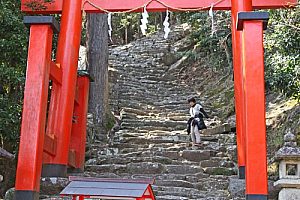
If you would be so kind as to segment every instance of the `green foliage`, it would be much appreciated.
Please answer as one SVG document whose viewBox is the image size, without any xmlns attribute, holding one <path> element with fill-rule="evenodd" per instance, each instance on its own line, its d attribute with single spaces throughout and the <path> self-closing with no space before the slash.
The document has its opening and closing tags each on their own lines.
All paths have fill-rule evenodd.
<svg viewBox="0 0 300 200">
<path fill-rule="evenodd" d="M 33 10 L 43 10 L 47 9 L 47 6 L 55 1 L 53 0 L 32 0 L 30 1 L 26 3 L 25 2 L 25 6 Z"/>
<path fill-rule="evenodd" d="M 26 65 L 27 49 L 26 51 L 27 43 L 27 30 L 22 22 L 22 15 L 20 11 L 20 0 L 2 0 L 0 3 L 0 20 L 1 24 L 0 35 L 0 108 L 0 138 L 1 146 L 4 146 L 10 150 L 15 151 L 16 149 L 19 135 L 22 100 L 24 81 L 24 74 Z"/>
<path fill-rule="evenodd" d="M 113 14 L 112 17 L 112 24 L 113 34 L 112 32 L 113 42 L 116 44 L 124 44 L 139 38 L 142 36 L 140 29 L 140 25 L 141 13 L 128 13 L 124 14 Z M 152 34 L 157 31 L 160 27 L 160 25 L 161 13 L 149 13 L 149 19 L 148 17 L 149 23 L 148 22 L 147 27 L 148 25 L 147 34 Z"/>
<path fill-rule="evenodd" d="M 106 114 L 106 118 L 107 120 L 105 126 L 105 128 L 107 132 L 111 130 L 114 126 L 116 122 L 114 115 L 110 112 Z"/>
<path fill-rule="evenodd" d="M 228 63 L 230 63 L 232 58 L 226 56 L 226 50 L 231 51 L 231 45 L 230 13 L 226 11 L 214 11 L 214 29 L 212 29 L 212 22 L 211 18 L 206 11 L 202 12 L 195 12 L 179 13 L 177 14 L 178 18 L 181 23 L 188 23 L 192 28 L 191 40 L 193 40 L 196 44 L 199 49 L 199 53 L 198 56 L 193 56 L 196 60 L 201 59 L 205 59 L 206 64 L 214 69 L 225 69 L 232 66 L 228 66 Z M 232 54 L 229 51 L 228 54 Z"/>
<path fill-rule="evenodd" d="M 266 73 L 266 84 L 268 89 L 282 92 L 284 94 L 288 97 L 293 97 L 300 100 L 300 24 L 300 13 L 299 11 L 300 5 L 293 9 L 269 10 L 271 16 L 269 22 L 268 30 L 265 35 L 265 45 L 266 53 L 265 57 Z M 214 11 L 215 27 L 215 33 L 212 37 L 211 19 L 206 12 L 191 12 L 176 14 L 182 24 L 186 22 L 191 25 L 192 29 L 191 39 L 197 44 L 199 51 L 191 53 L 194 60 L 202 59 L 206 65 L 214 69 L 223 70 L 231 69 L 231 56 L 227 55 L 232 55 L 231 48 L 231 39 L 230 35 L 231 27 L 230 13 L 226 11 Z"/>
<path fill-rule="evenodd" d="M 271 10 L 269 11 L 271 15 L 269 23 L 269 29 L 266 35 L 266 40 L 265 44 L 266 52 L 266 74 L 267 86 L 271 89 L 279 91 L 283 93 L 288 97 L 293 97 L 300 100 L 300 54 L 299 56 L 300 48 L 300 14 L 299 10 L 300 6 L 296 7 L 298 8 L 293 9 Z"/>
</svg>

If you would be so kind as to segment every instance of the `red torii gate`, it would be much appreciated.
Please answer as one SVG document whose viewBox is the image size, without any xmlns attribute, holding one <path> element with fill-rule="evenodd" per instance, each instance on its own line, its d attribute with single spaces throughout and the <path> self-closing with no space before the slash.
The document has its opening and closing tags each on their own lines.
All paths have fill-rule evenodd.
<svg viewBox="0 0 300 200">
<path fill-rule="evenodd" d="M 25 23 L 30 24 L 30 34 L 26 83 L 25 88 L 19 154 L 16 182 L 16 200 L 27 200 L 38 199 L 40 175 L 47 176 L 60 177 L 66 176 L 68 166 L 76 170 L 83 170 L 86 113 L 88 86 L 88 79 L 84 75 L 77 79 L 77 65 L 81 33 L 82 11 L 91 12 L 103 12 L 91 4 L 111 12 L 130 10 L 134 8 L 140 8 L 132 11 L 142 11 L 141 5 L 147 4 L 147 10 L 151 12 L 166 10 L 165 4 L 172 10 L 172 8 L 191 9 L 203 8 L 208 9 L 213 4 L 215 10 L 232 10 L 232 27 L 234 71 L 234 81 L 236 108 L 237 128 L 238 161 L 240 178 L 246 177 L 246 193 L 247 199 L 267 199 L 267 174 L 266 151 L 264 78 L 263 37 L 263 29 L 268 19 L 268 14 L 264 12 L 249 12 L 254 9 L 273 8 L 281 8 L 297 4 L 297 0 L 200 0 L 91 0 L 56 0 L 52 2 L 41 0 L 22 0 L 22 11 L 32 14 L 47 14 L 62 13 L 56 61 L 54 63 L 51 59 L 52 39 L 53 31 L 59 32 L 59 28 L 53 17 L 38 16 L 25 19 Z M 51 97 L 46 127 L 47 103 L 49 79 L 53 81 Z M 74 113 L 79 116 L 78 124 L 72 122 Z M 33 10 L 39 1 L 44 9 Z"/>
</svg>

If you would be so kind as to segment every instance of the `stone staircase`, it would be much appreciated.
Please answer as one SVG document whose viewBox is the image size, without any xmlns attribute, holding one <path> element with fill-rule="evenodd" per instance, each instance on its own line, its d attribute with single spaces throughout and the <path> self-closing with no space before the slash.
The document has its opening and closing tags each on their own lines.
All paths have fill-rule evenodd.
<svg viewBox="0 0 300 200">
<path fill-rule="evenodd" d="M 179 81 L 174 74 L 176 70 L 171 73 L 167 73 L 169 66 L 164 63 L 168 59 L 170 54 L 176 52 L 176 46 L 184 37 L 184 32 L 182 28 L 178 27 L 173 29 L 168 40 L 164 40 L 162 32 L 149 37 L 145 37 L 126 45 L 112 48 L 110 52 L 109 74 L 110 80 L 110 105 L 114 113 L 121 118 L 120 130 L 111 136 L 109 145 L 96 140 L 89 150 L 89 158 L 86 163 L 86 176 L 113 178 L 153 178 L 157 181 L 153 187 L 157 200 L 163 200 L 172 199 L 177 200 L 208 199 L 231 199 L 228 189 L 229 178 L 236 174 L 235 157 L 235 136 L 231 129 L 219 127 L 221 122 L 216 118 L 206 120 L 206 124 L 210 128 L 216 127 L 218 131 L 206 131 L 202 137 L 203 145 L 199 147 L 192 147 L 189 136 L 185 131 L 186 121 L 189 117 L 187 99 L 197 94 L 189 86 Z M 205 99 L 199 99 L 205 106 Z M 210 108 L 205 107 L 210 114 Z"/>
</svg>

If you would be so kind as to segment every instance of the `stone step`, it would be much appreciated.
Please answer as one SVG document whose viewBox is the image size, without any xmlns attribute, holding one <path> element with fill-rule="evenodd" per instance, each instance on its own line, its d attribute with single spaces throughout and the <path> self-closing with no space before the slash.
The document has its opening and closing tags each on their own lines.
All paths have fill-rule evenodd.
<svg viewBox="0 0 300 200">
<path fill-rule="evenodd" d="M 129 78 L 130 76 L 137 77 L 143 77 L 147 76 L 152 77 L 160 77 L 167 72 L 166 71 L 165 69 L 152 69 L 138 68 L 134 68 L 129 66 L 127 67 L 121 67 L 117 68 L 120 74 L 122 72 L 125 74 L 124 77 L 128 76 Z M 140 79 L 141 83 L 146 84 L 157 84 L 157 81 L 144 79 Z M 155 66 L 157 66 L 156 64 Z M 111 67 L 113 67 L 112 65 Z M 121 78 L 120 80 L 122 80 Z"/>
<path fill-rule="evenodd" d="M 120 138 L 120 142 L 127 143 L 147 144 L 160 143 L 176 143 L 189 142 L 190 140 L 190 136 L 186 135 L 177 135 L 175 136 L 151 136 L 146 138 L 142 137 L 126 137 Z"/>
<path fill-rule="evenodd" d="M 220 153 L 224 153 L 226 155 L 227 149 L 224 147 L 221 148 L 212 146 L 212 142 L 204 141 L 203 144 L 204 145 L 192 147 L 190 142 L 180 143 L 157 143 L 155 144 L 147 143 L 148 141 L 144 138 L 144 142 L 136 143 L 123 143 L 115 144 L 111 147 L 103 147 L 95 145 L 91 146 L 90 151 L 97 151 L 98 155 L 97 158 L 105 158 L 105 156 L 111 156 L 125 158 L 123 157 L 140 156 L 144 157 L 147 156 L 158 156 L 165 157 L 169 158 L 173 160 L 188 160 L 192 162 L 197 162 L 201 161 L 200 164 L 203 167 L 215 167 L 219 166 L 228 167 L 232 167 L 234 166 L 229 157 L 227 156 L 219 156 Z M 201 160 L 205 160 L 204 158 L 208 156 L 209 154 L 211 162 L 209 163 L 202 162 Z M 194 158 L 191 156 L 200 154 L 201 158 L 196 157 Z"/>
<path fill-rule="evenodd" d="M 186 121 L 178 121 L 164 120 L 146 119 L 129 119 L 123 118 L 122 120 L 121 127 L 126 126 L 133 126 L 131 127 L 141 126 L 139 127 L 146 126 L 163 127 L 178 127 L 179 129 L 186 128 Z"/>
<path fill-rule="evenodd" d="M 154 144 L 165 143 L 173 143 L 171 144 L 185 143 L 185 144 L 190 142 L 190 135 L 186 135 L 184 134 L 169 136 L 171 135 L 159 136 L 151 136 L 146 137 L 143 135 L 145 135 L 150 131 L 148 130 L 143 130 L 139 129 L 141 130 L 135 130 L 135 132 L 140 133 L 142 134 L 137 135 L 139 136 L 130 134 L 131 135 L 124 135 L 127 137 L 124 137 L 122 133 L 117 132 L 116 135 L 121 140 L 119 141 L 123 143 L 130 142 L 133 144 L 151 144 L 156 143 Z M 216 142 L 220 141 L 216 137 L 212 136 L 206 136 L 202 135 L 200 139 L 204 142 Z M 230 149 L 230 151 L 234 151 L 236 150 L 235 146 L 234 148 Z M 166 130 L 161 130 L 164 131 Z M 219 152 L 222 153 L 224 152 Z"/>
<path fill-rule="evenodd" d="M 163 131 L 167 131 L 182 130 L 186 128 L 186 126 L 181 125 L 177 125 L 173 127 L 159 126 L 141 126 L 141 127 L 139 126 L 133 127 L 132 124 L 126 123 L 122 123 L 121 128 L 121 129 L 125 129 L 131 131 L 143 131 L 145 132 L 157 130 Z"/>
<path fill-rule="evenodd" d="M 167 173 L 168 173 L 175 174 L 173 173 L 180 174 L 191 174 L 202 173 L 204 172 L 202 168 L 199 166 L 194 166 L 182 164 L 183 165 L 165 165 L 166 174 Z"/>
<path fill-rule="evenodd" d="M 203 133 L 201 134 L 208 135 L 212 135 L 216 134 L 229 133 L 231 132 L 231 126 L 228 124 L 223 124 L 223 125 L 215 127 L 216 128 L 206 129 L 201 132 Z"/>
<path fill-rule="evenodd" d="M 165 91 L 171 93 L 170 91 L 172 91 L 172 88 L 180 88 L 182 92 L 183 92 L 186 94 L 188 93 L 188 89 L 187 88 L 185 89 L 183 85 L 178 85 L 178 83 L 163 81 L 160 80 L 164 78 L 160 78 L 154 77 L 150 79 L 141 79 L 133 80 L 132 81 L 133 77 L 123 77 L 119 79 L 117 83 L 115 83 L 113 84 L 119 86 L 119 88 L 131 89 L 134 89 L 134 85 L 141 83 L 141 81 L 145 82 L 147 83 L 143 83 L 137 88 L 146 89 L 150 89 L 148 90 L 154 89 L 158 89 L 161 91 Z M 151 80 L 153 79 L 158 79 L 156 80 Z"/>
<path fill-rule="evenodd" d="M 156 178 L 155 185 L 158 186 L 162 186 L 177 187 L 190 188 L 194 188 L 194 184 L 190 182 L 183 180 L 170 180 L 166 179 L 162 180 L 157 180 Z"/>
<path fill-rule="evenodd" d="M 112 157 L 108 157 L 106 156 L 105 158 L 91 159 L 87 161 L 87 164 L 92 165 L 104 165 L 108 164 L 125 165 L 131 163 L 152 162 L 150 163 L 152 163 L 156 162 L 162 164 L 173 164 L 173 163 L 172 159 L 165 157 L 156 156 L 150 157 Z"/>
<path fill-rule="evenodd" d="M 127 94 L 122 94 L 117 97 L 119 98 L 123 98 L 123 99 L 116 101 L 123 107 L 132 107 L 136 109 L 140 109 L 141 110 L 146 108 L 150 109 L 155 110 L 161 114 L 161 115 L 166 114 L 164 115 L 169 115 L 170 113 L 174 113 L 174 111 L 177 113 L 184 113 L 187 115 L 189 110 L 184 106 L 179 107 L 177 106 L 156 106 L 152 103 L 159 100 L 155 98 L 157 97 L 153 97 L 153 96 L 148 98 L 150 102 L 147 102 L 147 97 L 130 97 L 132 96 L 130 95 L 135 96 L 138 94 L 125 95 Z M 162 112 L 163 110 L 163 114 Z"/>
<path fill-rule="evenodd" d="M 177 187 L 189 188 L 193 188 L 197 189 L 201 191 L 214 191 L 221 190 L 223 191 L 228 189 L 229 184 L 227 178 L 226 179 L 223 177 L 216 177 L 210 178 L 212 177 L 208 177 L 206 178 L 197 179 L 199 180 L 196 182 L 191 182 L 184 180 L 174 180 L 168 179 L 160 180 L 156 179 L 155 184 L 157 186 Z"/>
<path fill-rule="evenodd" d="M 154 149 L 154 150 L 158 148 L 163 149 L 166 151 L 178 151 L 183 150 L 189 147 L 189 143 L 184 142 L 182 143 L 176 143 L 171 142 L 167 143 L 158 143 L 146 144 L 142 144 L 136 143 L 138 144 L 126 143 L 117 143 L 113 144 L 113 148 L 118 148 L 122 149 L 129 148 L 133 148 L 137 149 L 142 148 Z M 98 147 L 101 148 L 101 147 L 102 146 Z M 105 148 L 107 148 L 106 146 Z"/>
<path fill-rule="evenodd" d="M 192 200 L 192 199 L 185 197 L 180 196 L 168 195 L 156 196 L 158 195 L 155 196 L 156 200 Z"/>
<path fill-rule="evenodd" d="M 179 165 L 183 162 L 186 164 L 201 166 L 202 168 L 215 167 L 234 167 L 234 164 L 229 161 L 227 161 L 227 157 L 223 158 L 217 157 L 213 160 L 210 159 L 217 154 L 210 150 L 199 149 L 197 150 L 186 150 L 178 152 L 176 151 L 172 151 L 161 149 L 156 150 L 154 149 L 150 150 L 143 148 L 137 150 L 126 148 L 128 149 L 119 150 L 112 155 L 111 153 L 98 155 L 96 159 L 91 159 L 86 162 L 90 165 L 113 164 L 123 164 L 145 162 L 155 162 L 163 164 L 179 164 Z M 194 155 L 196 157 L 190 157 Z M 224 170 L 220 168 L 219 170 Z"/>
<path fill-rule="evenodd" d="M 212 197 L 211 199 L 223 199 L 225 200 L 228 195 L 226 191 L 221 191 L 223 190 L 217 191 L 212 191 L 206 192 L 208 191 L 203 191 L 193 188 L 174 187 L 162 186 L 153 186 L 154 190 L 158 197 L 159 196 L 164 196 L 166 195 L 177 196 L 190 199 L 209 199 L 208 197 Z"/>
<path fill-rule="evenodd" d="M 142 104 L 154 106 L 153 102 L 160 101 L 161 101 L 169 97 L 174 97 L 172 98 L 176 99 L 176 96 L 172 96 L 171 94 L 163 93 L 158 94 L 156 93 L 149 93 L 142 91 L 139 90 L 135 91 L 122 91 L 122 89 L 118 95 L 119 101 L 120 102 L 128 103 L 126 102 L 129 102 L 125 100 L 127 100 L 133 101 L 137 101 L 138 104 Z M 177 107 L 179 106 L 168 107 L 164 107 L 167 109 L 171 109 L 173 111 L 177 109 L 184 110 L 187 112 L 189 111 L 188 106 L 187 108 L 186 104 L 181 104 L 185 106 L 181 108 Z M 161 105 L 155 106 L 157 107 L 161 106 L 162 109 L 164 106 L 164 104 L 163 104 Z M 170 105 L 171 104 L 166 104 L 166 106 Z M 127 104 L 123 105 L 126 106 L 126 105 Z"/>
<path fill-rule="evenodd" d="M 217 153 L 213 151 L 195 150 L 183 150 L 182 153 L 182 158 L 183 158 L 189 161 L 199 162 L 205 160 L 209 160 L 211 156 L 215 156 L 216 154 Z"/>
<path fill-rule="evenodd" d="M 183 123 L 183 122 L 186 123 L 190 116 L 186 115 L 188 114 L 177 113 L 173 113 L 177 115 L 176 116 L 172 116 L 172 114 L 166 116 L 162 116 L 158 113 L 144 112 L 144 110 L 140 112 L 142 114 L 138 115 L 138 114 L 121 111 L 121 115 L 120 115 L 122 122 L 127 122 L 127 120 L 137 120 L 135 121 L 144 120 L 150 120 L 163 121 L 169 121 Z"/>
</svg>

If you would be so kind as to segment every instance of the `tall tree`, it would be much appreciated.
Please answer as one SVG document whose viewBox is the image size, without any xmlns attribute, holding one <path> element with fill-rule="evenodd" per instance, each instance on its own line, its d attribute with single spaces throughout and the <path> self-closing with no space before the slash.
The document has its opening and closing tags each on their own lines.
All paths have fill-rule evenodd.
<svg viewBox="0 0 300 200">
<path fill-rule="evenodd" d="M 1 26 L 0 33 L 0 106 L 0 149 L 3 148 L 11 152 L 16 153 L 18 145 L 19 137 L 21 113 L 22 109 L 23 92 L 26 64 L 27 50 L 28 30 L 22 22 L 23 15 L 20 10 L 20 0 L 0 0 L 0 22 Z M 6 190 L 14 185 L 14 180 L 16 160 L 8 160 L 0 158 L 0 175 L 3 175 L 3 180 L 0 184 L 0 200 Z"/>
<path fill-rule="evenodd" d="M 87 17 L 87 64 L 89 72 L 91 76 L 94 80 L 91 84 L 90 92 L 89 105 L 89 113 L 93 113 L 93 121 L 94 127 L 91 134 L 98 139 L 102 141 L 106 139 L 106 135 L 109 112 L 108 99 L 109 94 L 108 89 L 108 33 L 107 14 L 88 14 Z"/>
</svg>

